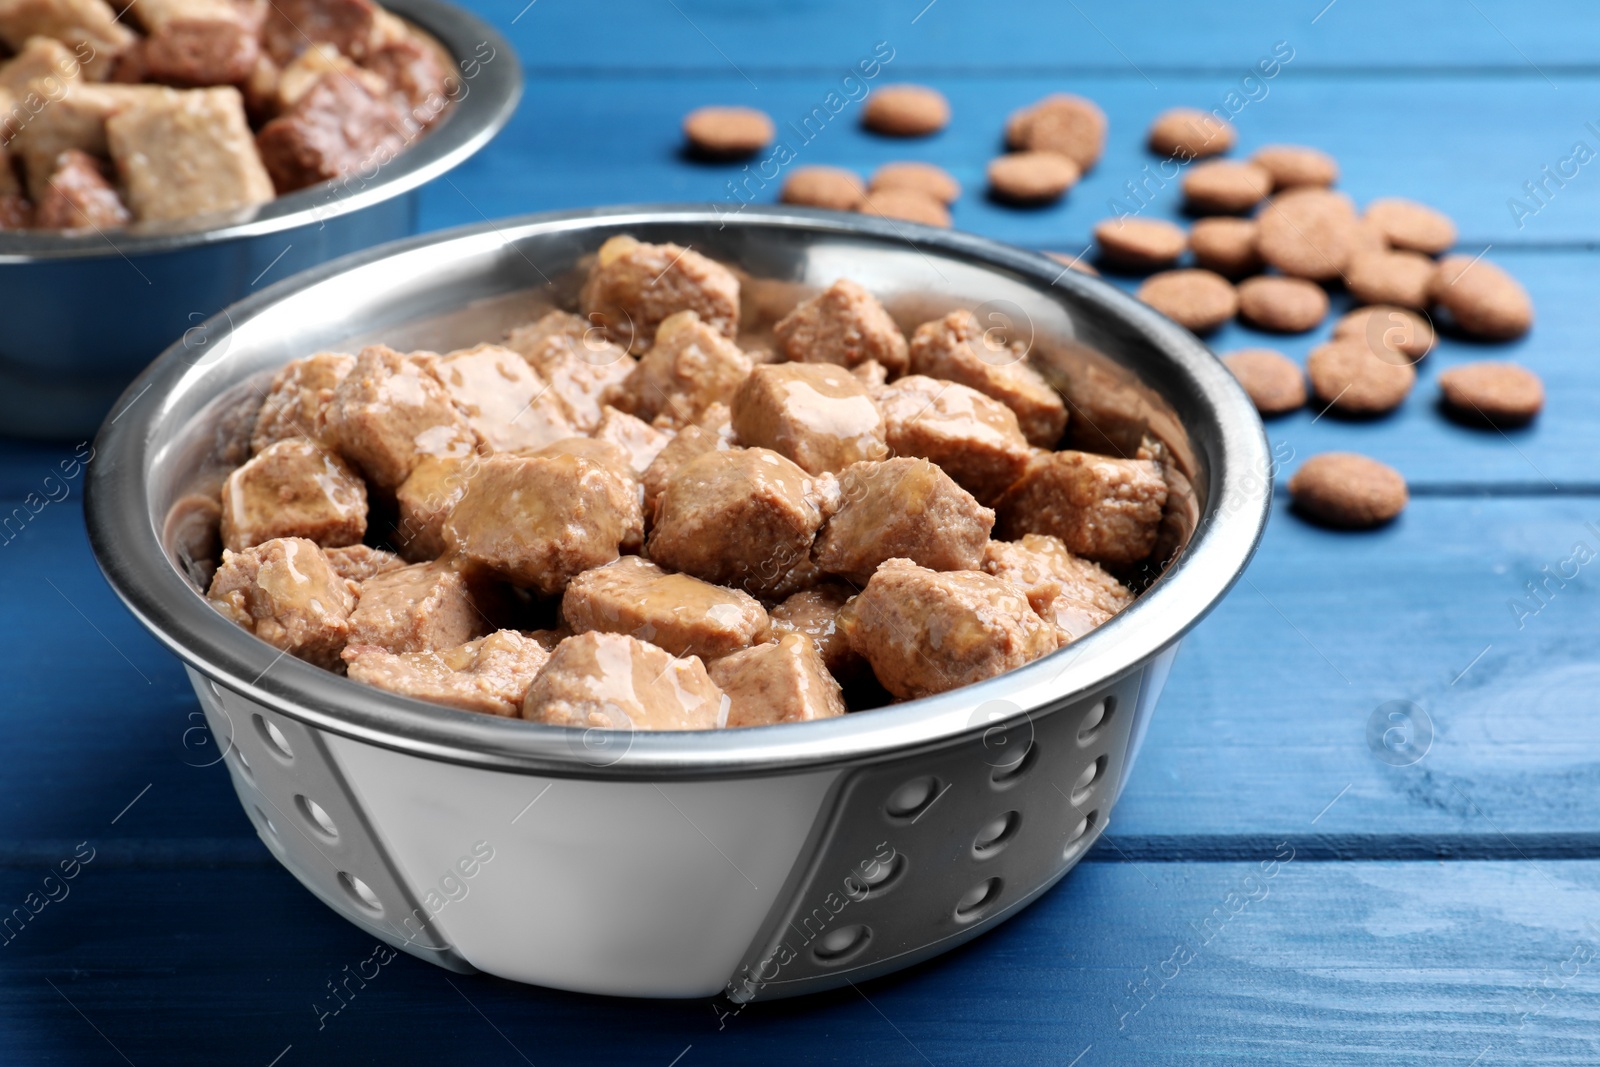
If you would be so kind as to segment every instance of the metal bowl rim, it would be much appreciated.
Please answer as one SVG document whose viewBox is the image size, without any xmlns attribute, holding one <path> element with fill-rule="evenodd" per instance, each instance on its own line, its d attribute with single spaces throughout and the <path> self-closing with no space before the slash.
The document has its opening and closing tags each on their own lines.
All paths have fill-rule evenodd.
<svg viewBox="0 0 1600 1067">
<path fill-rule="evenodd" d="M 96 558 L 117 595 L 152 633 L 191 667 L 222 686 L 314 727 L 420 757 L 505 771 L 590 779 L 746 777 L 805 768 L 838 767 L 933 748 L 1052 712 L 1153 661 L 1203 618 L 1241 575 L 1258 545 L 1270 509 L 1273 473 L 1263 425 L 1235 379 L 1193 334 L 1104 282 L 1073 272 L 1042 256 L 977 236 L 907 223 L 783 206 L 745 208 L 736 217 L 706 205 L 628 205 L 531 215 L 413 237 L 343 257 L 270 286 L 215 317 L 204 328 L 220 342 L 228 331 L 279 302 L 345 272 L 420 249 L 494 236 L 505 243 L 546 233 L 657 223 L 775 227 L 810 231 L 819 236 L 905 242 L 1070 294 L 1079 304 L 1136 332 L 1196 391 L 1210 417 L 1204 429 L 1214 435 L 1210 492 L 1186 551 L 1131 607 L 1081 641 L 1007 673 L 946 693 L 830 720 L 708 732 L 584 731 L 460 711 L 370 688 L 284 654 L 216 614 L 169 560 L 151 518 L 148 478 L 152 447 L 163 426 L 166 401 L 196 369 L 183 362 L 183 344 L 174 344 L 128 387 L 100 432 L 86 483 L 86 522 Z"/>
<path fill-rule="evenodd" d="M 523 74 L 517 53 L 497 30 L 473 13 L 443 0 L 383 0 L 382 7 L 411 21 L 441 41 L 458 64 L 473 57 L 473 49 L 482 42 L 495 50 L 492 59 L 480 64 L 477 75 L 465 81 L 467 92 L 453 104 L 445 119 L 383 165 L 377 177 L 356 191 L 339 196 L 340 179 L 325 182 L 275 198 L 259 206 L 248 220 L 217 226 L 188 229 L 181 220 L 161 231 L 118 230 L 109 234 L 43 231 L 0 231 L 0 265 L 25 264 L 29 262 L 159 254 L 288 231 L 345 215 L 407 193 L 452 170 L 487 144 L 509 121 L 523 90 Z"/>
</svg>

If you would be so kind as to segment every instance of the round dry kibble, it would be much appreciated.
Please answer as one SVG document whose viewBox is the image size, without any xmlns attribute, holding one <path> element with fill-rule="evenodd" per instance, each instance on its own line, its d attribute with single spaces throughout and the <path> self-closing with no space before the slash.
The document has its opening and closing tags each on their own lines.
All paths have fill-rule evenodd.
<svg viewBox="0 0 1600 1067">
<path fill-rule="evenodd" d="M 1306 403 L 1307 393 L 1303 372 L 1293 361 L 1277 351 L 1268 349 L 1243 349 L 1222 357 L 1222 361 L 1239 382 L 1260 414 L 1265 417 L 1284 414 L 1298 409 Z"/>
<path fill-rule="evenodd" d="M 745 107 L 713 107 L 701 107 L 684 118 L 683 128 L 686 137 L 694 149 L 706 155 L 728 158 L 747 156 L 758 152 L 772 141 L 776 130 L 771 119 L 761 111 Z"/>
<path fill-rule="evenodd" d="M 1428 206 L 1402 198 L 1384 198 L 1373 201 L 1366 209 L 1365 217 L 1376 225 L 1393 247 L 1433 255 L 1441 254 L 1455 243 L 1457 232 L 1456 226 L 1448 216 Z"/>
<path fill-rule="evenodd" d="M 1328 187 L 1335 183 L 1339 175 L 1338 163 L 1331 156 L 1317 149 L 1301 146 L 1280 144 L 1265 146 L 1251 156 L 1251 161 L 1266 170 L 1272 177 L 1275 189 L 1280 190 L 1299 187 Z"/>
<path fill-rule="evenodd" d="M 1437 267 L 1432 259 L 1419 253 L 1403 251 L 1368 251 L 1353 254 L 1342 272 L 1348 291 L 1355 300 L 1364 304 L 1389 304 L 1414 309 L 1423 309 L 1428 305 L 1430 287 Z"/>
<path fill-rule="evenodd" d="M 1085 173 L 1097 163 L 1103 152 L 1107 129 L 1107 120 L 1103 111 L 1091 101 L 1071 94 L 1053 94 L 1033 105 L 1013 113 L 1007 121 L 1006 138 L 1009 147 L 1016 150 L 1053 151 L 1072 159 Z"/>
<path fill-rule="evenodd" d="M 1392 520 L 1404 510 L 1409 498 L 1405 480 L 1396 470 L 1371 458 L 1352 453 L 1330 452 L 1313 456 L 1304 463 L 1289 481 L 1288 490 L 1295 507 L 1308 516 L 1332 526 L 1349 529 L 1364 529 L 1379 526 Z"/>
<path fill-rule="evenodd" d="M 781 193 L 781 200 L 786 203 L 823 208 L 840 211 L 852 211 L 858 208 L 867 192 L 858 177 L 850 171 L 830 166 L 809 166 L 795 169 L 785 181 Z"/>
<path fill-rule="evenodd" d="M 1216 273 L 1201 269 L 1181 269 L 1156 274 L 1145 280 L 1136 293 L 1138 299 L 1180 324 L 1197 333 L 1208 332 L 1234 316 L 1237 309 L 1237 296 L 1233 285 Z"/>
<path fill-rule="evenodd" d="M 1047 257 L 1074 271 L 1090 276 L 1099 276 L 1099 271 L 1090 264 L 1084 261 L 1081 253 L 1076 256 L 1069 256 L 1063 253 L 1053 252 L 1044 252 Z"/>
<path fill-rule="evenodd" d="M 1351 254 L 1354 255 L 1362 252 L 1391 251 L 1392 247 L 1381 230 L 1366 217 L 1358 217 L 1351 228 Z"/>
<path fill-rule="evenodd" d="M 1273 182 L 1270 174 L 1263 168 L 1251 163 L 1218 160 L 1194 166 L 1184 178 L 1182 185 L 1186 209 L 1193 213 L 1210 214 L 1238 214 L 1251 210 L 1271 192 Z"/>
<path fill-rule="evenodd" d="M 1310 330 L 1322 322 L 1329 310 L 1329 298 L 1321 286 L 1303 279 L 1277 276 L 1256 276 L 1241 282 L 1237 288 L 1240 317 L 1255 326 L 1268 331 L 1287 333 L 1300 333 Z"/>
<path fill-rule="evenodd" d="M 1230 149 L 1236 141 L 1236 130 L 1232 124 L 1210 112 L 1189 108 L 1175 108 L 1159 114 L 1150 127 L 1148 141 L 1150 149 L 1160 155 L 1185 159 L 1203 158 L 1220 154 Z"/>
<path fill-rule="evenodd" d="M 1185 251 L 1188 239 L 1180 227 L 1162 220 L 1128 217 L 1121 219 L 1107 219 L 1096 225 L 1094 235 L 1103 259 L 1118 267 L 1137 270 L 1156 270 L 1171 266 Z"/>
<path fill-rule="evenodd" d="M 1198 265 L 1228 277 L 1239 277 L 1259 271 L 1262 265 L 1256 246 L 1258 225 L 1254 220 L 1226 217 L 1201 218 L 1194 222 L 1189 232 L 1189 244 Z"/>
<path fill-rule="evenodd" d="M 1338 320 L 1333 329 L 1333 338 L 1362 338 L 1382 359 L 1388 351 L 1397 352 L 1414 362 L 1426 356 L 1436 344 L 1436 334 L 1431 323 L 1423 314 L 1391 305 L 1378 305 L 1353 309 Z"/>
<path fill-rule="evenodd" d="M 909 137 L 927 136 L 942 130 L 950 120 L 950 107 L 945 97 L 935 90 L 923 86 L 904 84 L 884 86 L 870 95 L 863 109 L 863 125 L 869 129 L 888 136 Z"/>
<path fill-rule="evenodd" d="M 1431 286 L 1432 301 L 1448 312 L 1457 327 L 1466 333 L 1486 339 L 1505 340 L 1520 336 L 1530 328 L 1533 318 L 1531 299 L 1521 285 L 1502 269 L 1478 257 L 1451 256 L 1439 261 Z"/>
<path fill-rule="evenodd" d="M 959 182 L 944 169 L 929 163 L 908 161 L 888 163 L 877 169 L 870 178 L 869 187 L 874 192 L 889 188 L 907 188 L 921 192 L 947 205 L 953 203 L 959 196 L 961 189 Z"/>
<path fill-rule="evenodd" d="M 1356 216 L 1348 198 L 1329 190 L 1308 188 L 1292 190 L 1276 197 L 1265 206 L 1258 217 L 1257 247 L 1264 261 L 1288 275 L 1323 281 L 1338 278 L 1349 260 L 1356 237 Z"/>
<path fill-rule="evenodd" d="M 1072 160 L 1053 152 L 1025 151 L 999 157 L 989 164 L 987 174 L 991 190 L 1000 199 L 1021 203 L 1042 203 L 1057 199 L 1076 183 L 1081 176 L 1081 170 Z"/>
<path fill-rule="evenodd" d="M 1333 410 L 1352 416 L 1376 416 L 1391 411 L 1402 403 L 1414 385 L 1416 374 L 1410 362 L 1394 352 L 1386 359 L 1362 338 L 1348 337 L 1330 341 L 1313 350 L 1307 361 L 1307 371 L 1314 395 Z"/>
<path fill-rule="evenodd" d="M 1438 382 L 1443 401 L 1454 412 L 1471 420 L 1497 427 L 1520 426 L 1532 420 L 1543 409 L 1544 389 L 1538 375 L 1518 365 L 1492 361 L 1482 361 L 1451 368 L 1440 375 Z"/>
<path fill-rule="evenodd" d="M 861 213 L 893 219 L 900 219 L 932 226 L 947 228 L 951 226 L 951 218 L 945 205 L 924 193 L 915 190 L 902 188 L 887 188 L 867 195 L 858 209 Z"/>
</svg>

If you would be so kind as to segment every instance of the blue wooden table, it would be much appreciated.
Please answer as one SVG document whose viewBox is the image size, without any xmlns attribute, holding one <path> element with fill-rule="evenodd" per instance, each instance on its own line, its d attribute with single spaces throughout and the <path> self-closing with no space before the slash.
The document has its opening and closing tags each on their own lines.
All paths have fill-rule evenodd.
<svg viewBox="0 0 1600 1067">
<path fill-rule="evenodd" d="M 934 160 L 966 183 L 955 225 L 1031 247 L 1076 253 L 1147 163 L 1141 133 L 1161 107 L 1237 103 L 1241 150 L 1276 141 L 1312 143 L 1337 155 L 1352 196 L 1409 195 L 1437 204 L 1461 223 L 1460 251 L 1487 254 L 1524 281 L 1538 307 L 1534 332 L 1508 347 L 1444 342 L 1401 413 L 1367 425 L 1297 414 L 1269 425 L 1273 444 L 1301 458 L 1330 447 L 1366 451 L 1405 472 L 1415 500 L 1392 528 L 1356 537 L 1310 528 L 1279 506 L 1248 578 L 1185 644 L 1141 759 L 1101 844 L 1057 890 L 993 934 L 930 965 L 834 995 L 754 1007 L 720 1025 L 710 1003 L 621 1002 L 451 975 L 401 955 L 333 1016 L 327 987 L 374 948 L 275 865 L 237 806 L 182 671 L 114 600 L 95 568 L 83 534 L 78 479 L 55 480 L 72 447 L 0 444 L 0 514 L 27 515 L 0 534 L 0 761 L 0 912 L 50 899 L 0 950 L 0 1064 L 613 1063 L 1244 1063 L 1600 1063 L 1600 564 L 1579 564 L 1600 550 L 1600 368 L 1596 352 L 1600 162 L 1528 194 L 1577 149 L 1600 152 L 1600 12 L 1583 0 L 1234 0 L 1230 4 L 821 0 L 758 7 L 729 0 L 481 0 L 477 6 L 521 49 L 529 87 L 517 117 L 493 147 L 424 194 L 427 230 L 529 211 L 641 200 L 722 200 L 742 168 L 691 163 L 679 155 L 680 116 L 701 103 L 747 103 L 797 123 L 882 43 L 893 54 L 879 79 L 931 82 L 950 96 L 955 119 L 942 135 L 908 145 L 865 136 L 848 110 L 801 149 L 797 161 L 869 168 L 898 157 Z M 1062 89 L 1099 100 L 1112 122 L 1105 160 L 1060 206 L 1017 212 L 982 197 L 982 173 L 1010 109 Z M 1433 408 L 1438 370 L 1502 352 L 1543 375 L 1550 405 L 1536 427 L 1504 434 L 1457 427 Z M 1246 79 L 1275 46 L 1293 53 L 1270 81 Z M 1214 340 L 1219 349 L 1268 340 L 1231 325 Z M 1399 756 L 1373 737 L 1394 724 L 1413 740 Z M 1146 214 L 1177 217 L 1177 189 L 1166 187 Z M 1298 359 L 1327 333 L 1278 343 Z"/>
</svg>

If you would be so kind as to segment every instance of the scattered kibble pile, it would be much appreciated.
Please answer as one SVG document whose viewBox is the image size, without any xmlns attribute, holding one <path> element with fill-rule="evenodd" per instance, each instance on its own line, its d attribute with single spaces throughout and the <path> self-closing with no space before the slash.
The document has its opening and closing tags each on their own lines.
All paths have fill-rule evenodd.
<svg viewBox="0 0 1600 1067">
<path fill-rule="evenodd" d="M 1533 325 L 1533 303 L 1517 280 L 1482 256 L 1446 255 L 1458 239 L 1454 221 L 1427 205 L 1400 198 L 1379 198 L 1360 209 L 1335 187 L 1341 170 L 1335 158 L 1313 147 L 1283 144 L 1260 147 L 1246 160 L 1226 158 L 1239 140 L 1234 125 L 1208 111 L 1176 107 L 1157 115 L 1146 132 L 1148 149 L 1185 167 L 1181 188 L 1191 227 L 1130 214 L 1104 220 L 1093 229 L 1099 264 L 1120 273 L 1147 274 L 1136 296 L 1176 322 L 1202 335 L 1235 318 L 1269 333 L 1301 334 L 1319 327 L 1330 313 L 1329 290 L 1342 286 L 1358 306 L 1336 321 L 1331 339 L 1312 350 L 1304 371 L 1284 354 L 1265 348 L 1244 349 L 1222 357 L 1264 418 L 1287 414 L 1312 401 L 1351 419 L 1384 416 L 1404 403 L 1417 382 L 1414 367 L 1435 345 L 1434 318 L 1475 341 L 1500 342 L 1523 336 Z M 987 166 L 988 191 L 995 201 L 1029 206 L 1058 200 L 1100 161 L 1109 127 L 1104 112 L 1091 101 L 1069 94 L 1053 94 L 1008 116 L 1003 129 L 1007 151 Z M 859 212 L 949 227 L 949 207 L 962 191 L 954 178 L 933 164 L 903 161 L 881 167 L 865 186 L 851 171 L 825 166 L 796 167 L 782 186 L 781 199 L 788 203 Z M 1288 487 L 1300 512 L 1330 525 L 1353 528 L 1379 525 L 1395 517 L 1406 504 L 1404 480 L 1391 468 L 1363 457 L 1334 453 L 1310 459 Z M 1543 385 L 1533 372 L 1508 362 L 1483 361 L 1455 367 L 1439 376 L 1440 405 L 1461 422 L 1497 429 L 1524 425 L 1536 418 L 1544 403 Z M 885 136 L 912 137 L 936 133 L 950 121 L 949 103 L 935 89 L 901 84 L 876 91 L 863 110 L 863 126 Z M 1083 257 L 1047 253 L 1073 270 L 1098 273 Z"/>
</svg>

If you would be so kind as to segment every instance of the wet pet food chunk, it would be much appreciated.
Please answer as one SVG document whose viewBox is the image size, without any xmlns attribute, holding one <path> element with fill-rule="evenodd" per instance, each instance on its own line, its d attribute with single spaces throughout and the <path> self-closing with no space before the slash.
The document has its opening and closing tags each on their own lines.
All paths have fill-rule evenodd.
<svg viewBox="0 0 1600 1067">
<path fill-rule="evenodd" d="M 348 354 L 325 352 L 289 362 L 276 373 L 257 416 L 251 441 L 252 449 L 257 453 L 277 441 L 298 437 L 311 439 L 328 448 L 334 447 L 324 423 L 324 416 L 337 386 L 355 365 L 355 357 Z"/>
<path fill-rule="evenodd" d="M 1066 407 L 1060 396 L 1027 361 L 1026 339 L 1011 337 L 991 322 L 980 322 L 970 311 L 960 310 L 917 327 L 910 344 L 910 370 L 915 374 L 962 383 L 1007 405 L 1016 414 L 1020 428 L 1030 443 L 1043 447 L 1052 447 L 1061 437 L 1067 421 Z"/>
<path fill-rule="evenodd" d="M 427 562 L 386 571 L 362 583 L 357 606 L 350 619 L 350 643 L 376 646 L 394 653 L 433 651 L 458 645 L 481 635 L 488 627 L 480 609 L 475 605 L 465 576 L 445 562 Z"/>
<path fill-rule="evenodd" d="M 562 592 L 570 579 L 585 570 L 615 560 L 625 542 L 637 543 L 643 534 L 643 516 L 636 483 L 597 461 L 570 454 L 546 455 L 494 455 L 482 460 L 444 526 L 445 541 L 454 551 L 515 583 L 551 596 Z"/>
<path fill-rule="evenodd" d="M 731 399 L 732 425 L 741 445 L 771 448 L 813 475 L 838 471 L 856 462 L 886 458 L 884 418 L 863 384 L 844 369 L 830 364 L 784 363 L 756 367 Z"/>
<path fill-rule="evenodd" d="M 656 512 L 656 503 L 668 483 L 679 468 L 706 452 L 729 450 L 732 446 L 726 437 L 696 425 L 689 425 L 680 429 L 645 470 L 643 476 L 646 516 L 653 517 Z"/>
<path fill-rule="evenodd" d="M 349 645 L 342 654 L 350 679 L 385 690 L 464 710 L 509 717 L 518 716 L 530 685 L 551 656 L 539 641 L 512 630 L 500 630 L 484 637 L 448 649 L 395 654 L 373 645 Z"/>
<path fill-rule="evenodd" d="M 579 433 L 566 404 L 519 354 L 501 346 L 485 344 L 424 360 L 425 367 L 440 384 L 481 441 L 492 451 L 513 451 L 540 447 Z"/>
<path fill-rule="evenodd" d="M 82 151 L 70 149 L 60 154 L 36 207 L 35 224 L 43 228 L 104 230 L 123 226 L 132 221 L 132 215 L 108 180 L 99 162 Z"/>
<path fill-rule="evenodd" d="M 994 523 L 994 512 L 982 506 L 938 467 L 924 459 L 896 458 L 884 462 L 855 464 L 840 474 L 839 506 L 817 539 L 814 555 L 817 566 L 826 573 L 839 575 L 859 584 L 866 582 L 880 564 L 889 558 L 902 557 L 934 570 L 975 569 L 981 565 L 983 549 Z"/>
<path fill-rule="evenodd" d="M 657 428 L 631 415 L 606 405 L 599 422 L 593 430 L 593 439 L 614 444 L 625 456 L 628 467 L 635 473 L 642 476 L 673 438 L 673 434 Z"/>
<path fill-rule="evenodd" d="M 964 385 L 918 375 L 907 375 L 877 390 L 874 395 L 886 420 L 886 441 L 894 456 L 928 458 L 981 502 L 991 504 L 1026 470 L 1032 452 L 1013 412 L 1006 405 Z"/>
<path fill-rule="evenodd" d="M 272 444 L 229 474 L 222 491 L 221 534 L 224 547 L 237 551 L 280 537 L 305 538 L 327 548 L 357 544 L 365 534 L 367 518 L 367 493 L 363 481 L 335 454 L 306 438 L 293 438 Z"/>
<path fill-rule="evenodd" d="M 406 561 L 394 553 L 360 544 L 323 549 L 324 553 L 334 571 L 342 577 L 357 582 L 364 582 L 380 574 L 399 569 L 406 565 Z"/>
<path fill-rule="evenodd" d="M 736 336 L 739 316 L 739 282 L 729 269 L 693 250 L 673 244 L 647 244 L 623 235 L 609 239 L 599 250 L 597 261 L 580 293 L 580 309 L 585 319 L 605 329 L 614 342 L 637 354 L 654 344 L 658 327 L 673 314 L 692 310 L 707 326 L 729 340 Z"/>
<path fill-rule="evenodd" d="M 380 10 L 369 0 L 275 0 L 270 5 L 263 31 L 263 41 L 269 54 L 280 66 L 287 64 L 303 51 L 317 43 L 331 44 L 340 52 L 357 60 L 363 59 L 373 38 Z"/>
<path fill-rule="evenodd" d="M 327 432 L 344 456 L 359 467 L 370 483 L 391 490 L 403 483 L 424 455 L 464 457 L 473 450 L 476 439 L 465 418 L 459 413 L 443 387 L 419 363 L 385 346 L 379 345 L 363 348 L 352 370 L 338 383 L 326 411 Z"/>
<path fill-rule="evenodd" d="M 276 193 L 252 137 L 239 91 L 230 86 L 149 95 L 106 121 L 107 146 L 127 191 L 128 206 L 140 221 L 176 219 L 202 214 L 236 210 L 271 201 Z"/>
<path fill-rule="evenodd" d="M 827 668 L 837 679 L 846 680 L 853 679 L 864 665 L 864 661 L 851 647 L 839 627 L 839 614 L 856 591 L 845 583 L 826 581 L 811 589 L 794 594 L 771 609 L 770 613 L 772 633 L 779 636 L 790 633 L 803 635 L 815 644 Z"/>
<path fill-rule="evenodd" d="M 241 3 L 191 4 L 195 11 L 162 19 L 153 27 L 143 45 L 141 58 L 149 80 L 182 87 L 238 85 L 247 81 L 262 56 L 259 40 L 259 20 L 251 17 Z"/>
<path fill-rule="evenodd" d="M 1150 460 L 1122 459 L 1075 451 L 1038 454 L 1026 472 L 997 505 L 1000 537 L 1013 540 L 1031 532 L 1058 537 L 1073 554 L 1100 562 L 1132 563 L 1146 558 L 1155 546 L 1168 490 L 1157 465 Z"/>
<path fill-rule="evenodd" d="M 827 669 L 814 643 L 800 634 L 790 633 L 771 643 L 760 644 L 717 660 L 708 668 L 712 680 L 731 701 L 727 727 L 740 727 L 811 721 L 843 715 L 846 709 L 840 685 Z"/>
<path fill-rule="evenodd" d="M 268 122 L 257 135 L 255 145 L 279 195 L 345 175 L 382 166 L 402 151 L 415 131 L 414 123 L 388 100 L 354 78 L 333 73 L 322 75 L 296 102 L 291 109 Z"/>
<path fill-rule="evenodd" d="M 729 401 L 753 368 L 749 356 L 691 310 L 672 315 L 659 324 L 654 343 L 622 383 L 604 391 L 603 401 L 647 421 L 659 420 L 676 426 L 694 422 L 712 403 Z"/>
<path fill-rule="evenodd" d="M 774 336 L 785 356 L 792 361 L 830 363 L 853 367 L 870 360 L 878 362 L 893 376 L 904 372 L 908 359 L 906 339 L 881 303 L 862 287 L 848 279 L 840 279 L 824 291 L 798 305 L 773 327 Z"/>
<path fill-rule="evenodd" d="M 780 598 L 814 583 L 809 554 L 818 529 L 833 507 L 839 487 L 831 477 L 815 478 L 779 454 L 764 448 L 705 452 L 677 469 L 659 496 L 646 553 L 662 565 L 761 597 Z"/>
<path fill-rule="evenodd" d="M 514 328 L 506 337 L 505 346 L 519 353 L 567 404 L 575 426 L 585 433 L 592 432 L 599 424 L 605 409 L 602 396 L 607 387 L 621 383 L 635 367 L 635 360 L 620 348 L 606 339 L 603 331 L 570 313 L 553 311 L 536 322 Z"/>
<path fill-rule="evenodd" d="M 408 561 L 421 562 L 437 558 L 445 554 L 448 547 L 444 538 L 444 526 L 482 457 L 475 453 L 464 456 L 422 456 L 406 480 L 395 490 L 398 520 L 389 540 Z"/>
<path fill-rule="evenodd" d="M 586 728 L 652 730 L 694 730 L 719 728 L 726 725 L 731 702 L 711 680 L 699 658 L 677 658 L 658 647 L 627 635 L 591 632 L 562 639 L 528 691 L 522 706 L 522 718 L 552 725 Z"/>
<path fill-rule="evenodd" d="M 768 612 L 752 597 L 739 591 L 715 585 L 684 574 L 671 573 L 642 558 L 632 555 L 581 574 L 569 584 L 562 600 L 562 616 L 574 633 L 593 631 L 628 634 L 650 642 L 677 656 L 698 656 L 708 661 L 765 640 L 769 630 Z"/>
<path fill-rule="evenodd" d="M 852 647 L 868 660 L 880 684 L 897 698 L 912 699 L 968 685 L 1013 669 L 1056 649 L 1061 644 L 1058 632 L 1035 612 L 1023 591 L 1009 581 L 976 571 L 938 572 L 920 567 L 908 560 L 893 559 L 878 568 L 863 591 L 843 613 L 842 626 Z"/>
<path fill-rule="evenodd" d="M 338 574 L 315 543 L 299 538 L 276 539 L 238 552 L 224 550 L 222 563 L 213 578 L 206 596 L 215 608 L 237 624 L 273 646 L 316 665 L 335 670 L 342 666 L 340 656 L 348 638 L 350 616 L 356 604 L 356 585 Z"/>
<path fill-rule="evenodd" d="M 1096 563 L 1073 555 L 1058 538 L 1030 533 L 1016 542 L 992 541 L 985 547 L 984 570 L 1021 588 L 1038 614 L 1059 629 L 1066 641 L 1076 640 L 1106 621 L 1133 601 L 1127 589 Z"/>
</svg>

